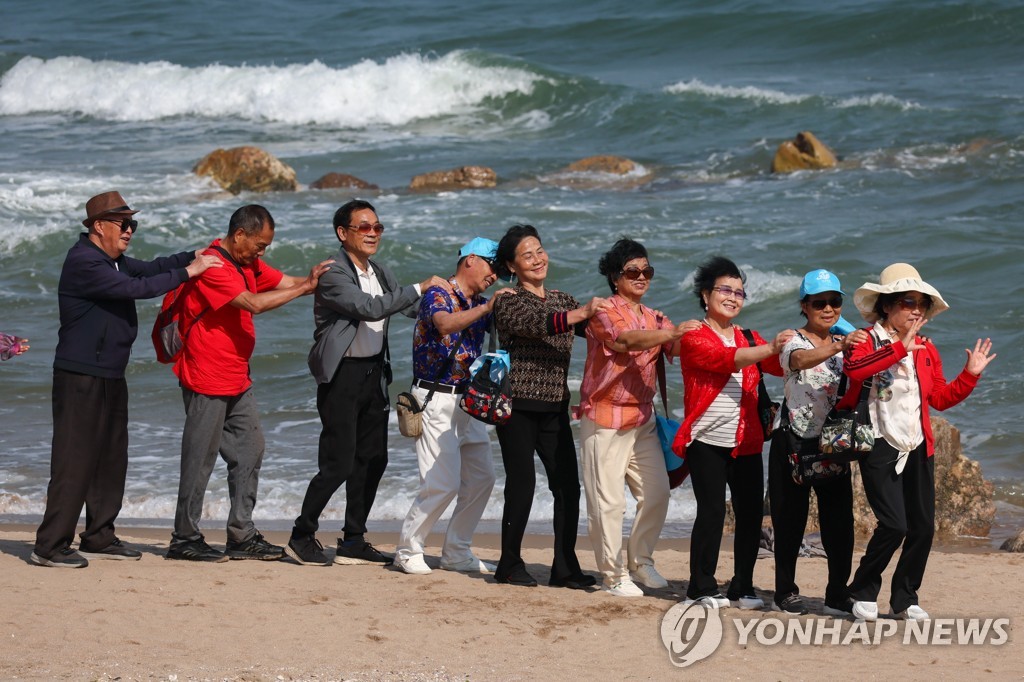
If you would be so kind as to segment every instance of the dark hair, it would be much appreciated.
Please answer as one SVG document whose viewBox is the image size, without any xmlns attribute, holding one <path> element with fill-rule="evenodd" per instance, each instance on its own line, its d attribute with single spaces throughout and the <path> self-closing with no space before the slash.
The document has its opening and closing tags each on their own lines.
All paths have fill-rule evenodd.
<svg viewBox="0 0 1024 682">
<path fill-rule="evenodd" d="M 527 224 L 516 224 L 509 228 L 499 242 L 496 253 L 496 274 L 503 279 L 507 279 L 511 273 L 507 263 L 514 261 L 516 249 L 521 241 L 529 237 L 533 237 L 540 241 L 540 237 L 535 227 Z"/>
<path fill-rule="evenodd" d="M 368 209 L 376 213 L 374 206 L 367 201 L 358 199 L 350 201 L 338 208 L 333 217 L 333 229 L 336 233 L 337 227 L 348 227 L 350 223 L 352 213 L 362 210 Z"/>
<path fill-rule="evenodd" d="M 881 293 L 877 297 L 872 311 L 877 314 L 880 320 L 887 320 L 887 315 L 885 308 L 894 304 L 904 296 L 908 292 L 904 291 L 903 292 Z M 922 292 L 923 298 L 932 304 L 932 297 Z"/>
<path fill-rule="evenodd" d="M 605 276 L 613 294 L 617 291 L 614 281 L 620 275 L 625 264 L 630 261 L 639 258 L 648 258 L 647 249 L 640 243 L 626 237 L 621 237 L 608 252 L 601 257 L 598 264 L 598 272 Z"/>
<path fill-rule="evenodd" d="M 232 236 L 239 230 L 250 237 L 256 236 L 262 232 L 265 224 L 273 231 L 275 227 L 275 222 L 269 211 L 264 206 L 252 204 L 237 209 L 232 215 L 229 222 L 228 237 Z"/>
<path fill-rule="evenodd" d="M 734 262 L 725 257 L 716 255 L 703 262 L 695 271 L 693 290 L 703 310 L 707 312 L 707 306 L 703 298 L 703 293 L 711 291 L 715 285 L 716 280 L 722 277 L 730 277 L 739 278 L 745 285 L 746 275 L 736 266 Z"/>
</svg>

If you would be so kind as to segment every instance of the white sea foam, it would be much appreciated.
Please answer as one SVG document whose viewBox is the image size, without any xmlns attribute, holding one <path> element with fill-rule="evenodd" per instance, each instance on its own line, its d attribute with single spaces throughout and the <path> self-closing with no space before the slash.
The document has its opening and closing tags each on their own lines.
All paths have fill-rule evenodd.
<svg viewBox="0 0 1024 682">
<path fill-rule="evenodd" d="M 875 93 L 868 95 L 853 96 L 838 99 L 821 95 L 787 93 L 782 91 L 752 86 L 737 87 L 705 84 L 697 78 L 665 86 L 663 91 L 673 94 L 693 94 L 714 99 L 741 99 L 750 100 L 760 103 L 781 105 L 798 104 L 817 98 L 829 106 L 837 108 L 871 107 L 884 108 L 897 108 L 904 111 L 924 108 L 919 104 L 911 101 L 907 101 L 886 93 Z"/>
<path fill-rule="evenodd" d="M 217 66 L 187 67 L 164 61 L 137 64 L 112 61 L 93 61 L 84 57 L 23 58 L 0 79 L 0 114 L 20 115 L 44 112 L 79 113 L 115 121 L 146 121 L 172 117 L 236 118 L 297 124 L 319 124 L 349 128 L 373 126 L 400 126 L 419 119 L 468 113 L 485 105 L 487 100 L 517 93 L 528 95 L 543 77 L 523 69 L 498 66 L 478 66 L 462 51 L 436 57 L 408 54 L 395 55 L 382 63 L 366 60 L 344 68 L 333 68 L 318 61 L 282 66 Z"/>
<path fill-rule="evenodd" d="M 713 98 L 738 99 L 747 99 L 770 104 L 797 104 L 809 99 L 811 95 L 801 94 L 791 94 L 780 91 L 752 86 L 739 87 L 714 85 L 705 84 L 698 79 L 693 79 L 666 86 L 662 89 L 666 92 L 676 94 L 695 94 Z"/>
</svg>

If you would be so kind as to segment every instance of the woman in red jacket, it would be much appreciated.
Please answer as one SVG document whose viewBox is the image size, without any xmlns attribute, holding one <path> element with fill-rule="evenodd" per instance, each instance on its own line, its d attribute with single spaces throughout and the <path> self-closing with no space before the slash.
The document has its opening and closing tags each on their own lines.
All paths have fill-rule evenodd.
<svg viewBox="0 0 1024 682">
<path fill-rule="evenodd" d="M 928 407 L 943 410 L 958 404 L 971 393 L 984 369 L 993 358 L 991 339 L 977 340 L 973 351 L 967 350 L 967 365 L 951 383 L 945 382 L 940 357 L 932 342 L 917 333 L 928 320 L 949 307 L 936 289 L 922 280 L 916 269 L 906 263 L 895 263 L 881 272 L 880 284 L 866 283 L 854 293 L 854 302 L 864 318 L 872 324 L 869 339 L 847 350 L 843 369 L 853 382 L 839 407 L 852 407 L 858 398 L 860 381 L 872 380 L 868 404 L 875 437 L 875 447 L 859 463 L 867 499 L 878 521 L 849 589 L 854 602 L 852 610 L 854 617 L 872 621 L 878 618 L 877 600 L 884 570 L 902 543 L 903 549 L 892 578 L 890 599 L 891 613 L 900 619 L 925 620 L 930 617 L 919 605 L 917 590 L 921 585 L 934 533 L 934 447 Z"/>
<path fill-rule="evenodd" d="M 691 537 L 690 578 L 687 593 L 688 602 L 697 602 L 712 609 L 733 605 L 748 609 L 762 609 L 765 602 L 754 593 L 753 571 L 759 548 L 764 488 L 762 453 L 764 438 L 757 407 L 759 374 L 756 364 L 760 362 L 764 371 L 779 376 L 783 373 L 777 355 L 795 331 L 783 330 L 768 344 L 754 331 L 755 346 L 751 347 L 744 334 L 733 322 L 743 308 L 747 295 L 743 287 L 745 276 L 731 260 L 716 255 L 697 268 L 693 290 L 706 314 L 701 329 L 684 334 L 680 341 L 680 356 L 684 385 L 684 418 L 673 445 L 674 452 L 687 460 L 698 509 Z M 725 492 L 728 485 L 735 513 L 734 574 L 726 597 L 721 594 L 715 577 L 725 518 Z"/>
</svg>

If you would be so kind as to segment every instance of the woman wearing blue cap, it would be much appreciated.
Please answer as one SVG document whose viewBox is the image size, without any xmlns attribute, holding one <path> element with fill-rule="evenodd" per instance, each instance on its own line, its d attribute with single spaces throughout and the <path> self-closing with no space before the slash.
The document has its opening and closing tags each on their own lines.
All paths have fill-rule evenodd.
<svg viewBox="0 0 1024 682">
<path fill-rule="evenodd" d="M 841 319 L 844 292 L 836 275 L 823 268 L 806 273 L 800 287 L 800 309 L 807 322 L 782 349 L 779 359 L 783 369 L 785 399 L 778 415 L 769 453 L 769 496 L 774 533 L 775 577 L 774 609 L 795 614 L 807 613 L 795 581 L 796 563 L 807 521 L 810 491 L 814 489 L 818 503 L 818 518 L 822 541 L 828 558 L 828 579 L 825 597 L 825 613 L 832 615 L 849 615 L 852 602 L 845 587 L 851 571 L 854 540 L 851 475 L 849 465 L 822 460 L 809 467 L 801 464 L 801 457 L 814 456 L 820 452 L 818 441 L 825 418 L 836 402 L 843 371 L 843 352 L 852 345 L 868 339 L 865 331 L 857 330 L 846 336 L 833 334 L 833 329 Z"/>
</svg>

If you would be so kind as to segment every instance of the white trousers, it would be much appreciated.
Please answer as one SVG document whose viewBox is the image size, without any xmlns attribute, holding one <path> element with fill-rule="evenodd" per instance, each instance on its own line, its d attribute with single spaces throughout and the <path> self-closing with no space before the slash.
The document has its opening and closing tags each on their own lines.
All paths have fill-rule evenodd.
<svg viewBox="0 0 1024 682">
<path fill-rule="evenodd" d="M 582 472 L 587 505 L 589 535 L 594 549 L 597 567 L 603 576 L 606 587 L 628 577 L 628 571 L 646 565 L 655 565 L 652 556 L 667 514 L 670 492 L 668 476 L 654 418 L 639 427 L 620 430 L 600 427 L 587 417 L 582 415 L 580 427 Z M 623 518 L 626 510 L 625 489 L 626 485 L 636 500 L 636 514 L 627 546 L 627 562 L 625 567 L 621 555 L 623 541 Z"/>
<path fill-rule="evenodd" d="M 495 481 L 495 473 L 490 439 L 484 423 L 471 417 L 458 407 L 460 396 L 435 392 L 423 413 L 421 435 L 415 442 L 419 469 L 420 489 L 404 521 L 397 549 L 397 558 L 403 560 L 423 553 L 427 535 L 453 499 L 457 501 L 449 522 L 442 551 L 442 561 L 455 564 L 470 557 L 472 537 L 485 509 Z M 412 391 L 421 404 L 429 391 L 413 386 Z"/>
</svg>

